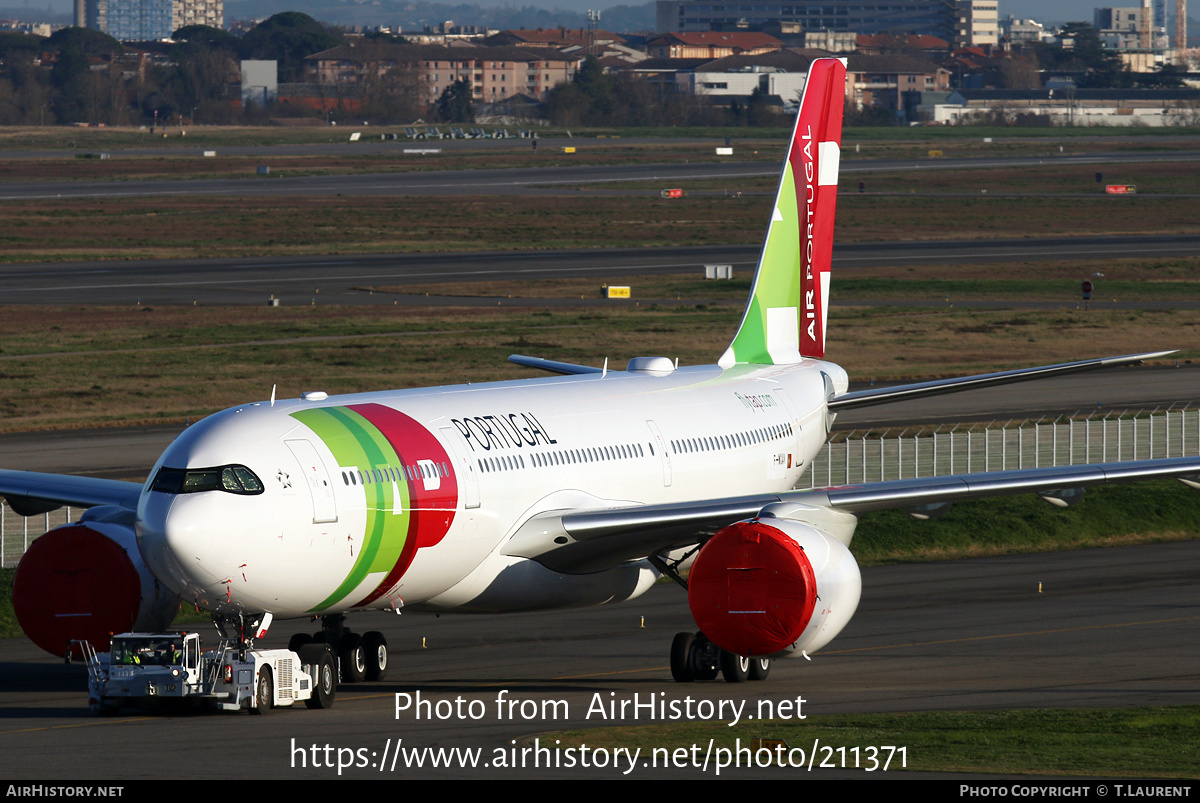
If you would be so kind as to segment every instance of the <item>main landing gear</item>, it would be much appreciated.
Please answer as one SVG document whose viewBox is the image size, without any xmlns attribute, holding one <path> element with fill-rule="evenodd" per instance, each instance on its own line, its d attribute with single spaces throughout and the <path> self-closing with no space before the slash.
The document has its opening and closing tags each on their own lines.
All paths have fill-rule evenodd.
<svg viewBox="0 0 1200 803">
<path fill-rule="evenodd" d="M 676 682 L 691 682 L 695 680 L 714 680 L 719 672 L 728 683 L 765 680 L 770 672 L 771 659 L 762 657 L 748 658 L 728 652 L 715 645 L 702 633 L 681 632 L 676 635 L 672 643 L 670 659 L 672 676 Z"/>
<path fill-rule="evenodd" d="M 385 679 L 388 665 L 388 652 L 386 638 L 379 631 L 370 631 L 364 634 L 353 633 L 345 625 L 345 617 L 340 614 L 322 616 L 323 630 L 310 636 L 302 633 L 293 635 L 289 643 L 289 649 L 298 652 L 302 646 L 320 643 L 330 645 L 337 654 L 342 682 L 352 683 Z"/>
</svg>

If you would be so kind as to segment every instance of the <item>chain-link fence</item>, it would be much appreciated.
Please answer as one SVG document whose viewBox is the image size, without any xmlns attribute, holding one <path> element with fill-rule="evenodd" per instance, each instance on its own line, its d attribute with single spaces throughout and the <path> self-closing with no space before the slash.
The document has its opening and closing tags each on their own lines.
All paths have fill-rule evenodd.
<svg viewBox="0 0 1200 803">
<path fill-rule="evenodd" d="M 1028 421 L 864 431 L 836 432 L 817 457 L 801 484 L 801 488 L 994 471 L 1200 455 L 1200 408 L 1176 407 L 1152 411 L 1113 413 Z"/>
<path fill-rule="evenodd" d="M 73 521 L 83 511 L 79 508 L 62 508 L 49 512 L 26 517 L 16 514 L 4 500 L 0 505 L 0 567 L 8 567 L 15 566 L 33 540 L 51 529 Z"/>
</svg>

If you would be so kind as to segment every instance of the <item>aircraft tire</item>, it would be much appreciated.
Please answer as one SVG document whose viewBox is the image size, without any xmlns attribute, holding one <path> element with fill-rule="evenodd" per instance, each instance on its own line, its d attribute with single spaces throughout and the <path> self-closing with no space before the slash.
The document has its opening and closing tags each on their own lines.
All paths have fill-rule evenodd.
<svg viewBox="0 0 1200 803">
<path fill-rule="evenodd" d="M 265 668 L 260 671 L 256 689 L 254 704 L 250 709 L 250 714 L 262 715 L 270 712 L 273 702 L 273 684 L 270 670 Z"/>
<path fill-rule="evenodd" d="M 305 645 L 299 652 L 301 662 L 312 667 L 314 686 L 312 694 L 305 704 L 309 709 L 326 709 L 332 707 L 336 695 L 337 677 L 337 666 L 332 652 L 325 643 Z"/>
<path fill-rule="evenodd" d="M 380 631 L 368 631 L 363 637 L 365 648 L 365 654 L 366 668 L 365 679 L 369 681 L 377 681 L 386 679 L 388 664 L 388 649 L 386 639 Z"/>
<path fill-rule="evenodd" d="M 720 662 L 722 675 L 727 682 L 734 683 L 744 682 L 748 679 L 751 668 L 751 659 L 726 651 L 722 649 Z"/>
<path fill-rule="evenodd" d="M 296 633 L 289 638 L 288 647 L 289 650 L 298 654 L 303 646 L 312 643 L 312 639 L 308 634 L 302 633 Z"/>
<path fill-rule="evenodd" d="M 769 675 L 771 667 L 771 658 L 760 657 L 751 659 L 749 678 L 752 681 L 759 681 L 766 680 Z"/>
<path fill-rule="evenodd" d="M 695 678 L 691 662 L 693 649 L 694 635 L 689 632 L 681 632 L 676 634 L 672 643 L 670 658 L 672 677 L 677 682 L 692 682 Z"/>
<path fill-rule="evenodd" d="M 697 632 L 692 643 L 690 665 L 696 680 L 714 680 L 720 672 L 720 655 L 723 651 L 712 643 L 702 632 Z"/>
<path fill-rule="evenodd" d="M 342 638 L 339 655 L 343 682 L 352 683 L 361 682 L 365 679 L 367 668 L 366 652 L 363 637 L 355 633 L 346 633 Z"/>
</svg>

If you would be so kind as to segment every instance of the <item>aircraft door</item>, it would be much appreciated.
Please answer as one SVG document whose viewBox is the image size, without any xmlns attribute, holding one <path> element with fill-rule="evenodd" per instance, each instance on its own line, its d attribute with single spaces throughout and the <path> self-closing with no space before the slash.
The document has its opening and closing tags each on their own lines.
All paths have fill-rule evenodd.
<svg viewBox="0 0 1200 803">
<path fill-rule="evenodd" d="M 480 508 L 479 480 L 476 468 L 469 455 L 460 433 L 454 427 L 444 427 L 440 429 L 443 442 L 450 448 L 456 463 L 459 468 L 459 485 L 462 490 L 464 509 Z"/>
<path fill-rule="evenodd" d="M 312 443 L 306 440 L 287 440 L 286 443 L 302 470 L 302 474 L 309 489 L 313 507 L 313 523 L 330 523 L 338 520 L 334 494 L 325 465 Z"/>
<path fill-rule="evenodd" d="M 647 420 L 646 422 L 652 434 L 652 442 L 659 453 L 660 454 L 663 468 L 663 483 L 664 487 L 671 487 L 673 478 L 670 454 L 666 444 L 661 435 L 656 423 L 652 420 Z"/>
</svg>

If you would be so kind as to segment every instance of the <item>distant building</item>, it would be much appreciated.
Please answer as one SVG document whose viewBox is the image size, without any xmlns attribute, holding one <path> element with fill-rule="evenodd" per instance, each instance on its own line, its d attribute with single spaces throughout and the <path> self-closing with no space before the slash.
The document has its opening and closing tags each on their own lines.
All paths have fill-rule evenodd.
<svg viewBox="0 0 1200 803">
<path fill-rule="evenodd" d="M 929 35 L 888 35 L 884 34 L 866 35 L 861 34 L 856 36 L 856 45 L 852 50 L 864 55 L 881 55 L 894 54 L 917 55 L 925 58 L 936 59 L 944 58 L 952 49 L 948 40 Z"/>
<path fill-rule="evenodd" d="M 170 38 L 174 31 L 189 25 L 203 25 L 216 28 L 223 28 L 223 0 L 75 0 L 75 26 L 103 32 L 121 41 L 149 41 Z"/>
<path fill-rule="evenodd" d="M 1002 35 L 1009 41 L 1014 43 L 1021 42 L 1041 42 L 1045 37 L 1044 25 L 1031 19 L 1019 19 L 1010 15 L 1001 24 Z"/>
<path fill-rule="evenodd" d="M 810 49 L 820 49 L 835 53 L 848 53 L 857 50 L 858 35 L 852 31 L 826 31 L 804 32 L 804 47 Z"/>
<path fill-rule="evenodd" d="M 1152 10 L 1139 7 L 1131 7 L 1115 8 L 1105 7 L 1094 9 L 1094 26 L 1097 30 L 1101 41 L 1106 47 L 1123 50 L 1137 49 L 1141 47 L 1141 32 L 1143 11 L 1152 15 Z"/>
<path fill-rule="evenodd" d="M 847 102 L 855 108 L 883 108 L 895 112 L 899 118 L 910 116 L 906 110 L 910 93 L 939 92 L 949 91 L 950 71 L 923 59 L 905 55 L 868 55 L 856 53 L 848 56 Z"/>
<path fill-rule="evenodd" d="M 955 43 L 959 47 L 998 45 L 1000 37 L 998 7 L 998 0 L 958 0 L 957 7 L 958 20 Z"/>
<path fill-rule="evenodd" d="M 763 54 L 731 56 L 713 60 L 690 58 L 666 59 L 650 59 L 628 69 L 629 73 L 644 79 L 664 91 L 706 96 L 715 103 L 727 102 L 731 98 L 746 98 L 757 89 L 769 96 L 777 97 L 784 108 L 789 109 L 795 104 L 803 87 L 809 66 L 814 59 L 831 56 L 827 51 L 787 49 Z M 848 55 L 846 98 L 847 105 L 856 109 L 875 108 L 888 109 L 898 120 L 916 119 L 913 107 L 931 93 L 942 93 L 942 98 L 949 90 L 950 71 L 921 58 L 905 55 L 867 55 L 852 53 Z"/>
<path fill-rule="evenodd" d="M 540 30 L 510 29 L 501 31 L 484 39 L 479 43 L 488 46 L 511 46 L 565 48 L 571 46 L 581 47 L 593 44 L 624 43 L 624 38 L 618 34 L 602 30 L 553 28 Z"/>
<path fill-rule="evenodd" d="M 389 75 L 410 83 L 416 88 L 421 104 L 433 104 L 450 85 L 463 78 L 471 82 L 473 101 L 492 103 L 520 94 L 542 100 L 549 89 L 569 81 L 574 75 L 578 59 L 547 48 L 405 45 L 364 43 L 356 45 L 343 45 L 306 57 L 306 80 L 311 84 L 325 86 L 360 86 Z"/>
<path fill-rule="evenodd" d="M 736 4 L 717 3 L 712 0 L 657 0 L 658 29 L 685 32 L 709 31 L 760 30 L 769 23 L 797 23 L 804 32 L 833 31 L 852 31 L 860 33 L 908 33 L 933 35 L 950 41 L 956 38 L 958 18 L 955 0 L 744 0 Z"/>
<path fill-rule="evenodd" d="M 1200 90 L 1188 89 L 1147 90 L 1141 89 L 1072 89 L 1008 90 L 955 90 L 936 109 L 935 122 L 947 124 L 968 124 L 985 120 L 1029 123 L 1040 120 L 1045 124 L 1057 126 L 1192 126 L 1200 122 Z"/>
<path fill-rule="evenodd" d="M 651 39 L 647 45 L 650 58 L 701 58 L 714 59 L 733 55 L 766 53 L 783 49 L 783 41 L 764 33 L 735 31 L 725 32 L 666 33 Z"/>
<path fill-rule="evenodd" d="M 794 109 L 802 92 L 810 64 L 817 57 L 827 55 L 824 51 L 805 54 L 785 50 L 756 55 L 729 56 L 715 60 L 678 75 L 676 86 L 678 91 L 718 98 L 722 96 L 747 98 L 757 89 L 766 95 L 779 97 L 785 111 Z"/>
</svg>

